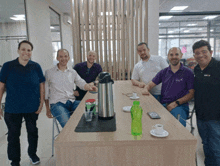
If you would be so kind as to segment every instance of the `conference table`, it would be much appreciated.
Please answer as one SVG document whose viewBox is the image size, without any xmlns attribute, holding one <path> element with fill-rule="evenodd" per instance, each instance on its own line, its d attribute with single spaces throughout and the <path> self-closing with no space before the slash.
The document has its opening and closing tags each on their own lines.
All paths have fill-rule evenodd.
<svg viewBox="0 0 220 166">
<path fill-rule="evenodd" d="M 85 106 L 85 101 L 88 99 L 97 99 L 98 95 L 87 92 L 87 93 L 55 141 L 56 163 L 57 166 L 89 166 L 87 165 L 96 166 L 137 166 L 141 165 L 152 166 L 196 166 L 195 162 L 196 146 L 197 140 L 185 127 L 180 124 L 178 120 L 171 115 L 152 95 L 146 96 L 141 93 L 143 89 L 132 85 L 131 80 L 125 81 L 114 81 L 113 88 L 114 108 L 116 119 L 116 131 L 112 132 L 76 132 L 74 131 L 80 119 L 84 112 Z M 132 106 L 133 102 L 128 96 L 134 92 L 138 93 L 140 104 L 143 110 L 142 121 L 142 129 L 143 131 L 142 136 L 131 136 L 131 116 L 129 112 L 125 112 L 121 109 L 125 106 Z M 163 138 L 152 136 L 150 133 L 154 124 L 163 124 L 165 129 L 169 134 L 168 136 Z M 147 112 L 156 112 L 160 115 L 161 119 L 151 119 L 147 114 Z"/>
</svg>

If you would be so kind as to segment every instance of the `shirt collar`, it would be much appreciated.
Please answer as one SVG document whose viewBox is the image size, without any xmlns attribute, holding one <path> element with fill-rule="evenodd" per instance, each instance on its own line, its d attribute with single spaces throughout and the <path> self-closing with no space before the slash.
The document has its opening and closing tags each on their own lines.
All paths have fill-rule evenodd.
<svg viewBox="0 0 220 166">
<path fill-rule="evenodd" d="M 213 57 L 212 58 L 208 65 L 204 70 L 208 68 L 210 68 L 214 66 L 215 60 Z M 197 66 L 193 69 L 196 70 L 200 70 L 201 72 L 201 69 L 198 63 Z"/>
<path fill-rule="evenodd" d="M 56 70 L 57 71 L 62 71 L 58 68 L 58 64 L 55 66 Z M 67 69 L 63 72 L 70 71 L 70 69 L 67 65 Z"/>
<path fill-rule="evenodd" d="M 143 63 L 147 63 L 149 61 L 153 61 L 151 54 L 150 57 L 148 61 L 144 61 L 141 59 L 142 64 Z"/>
<path fill-rule="evenodd" d="M 178 71 L 180 71 L 184 70 L 184 67 L 182 63 L 180 63 L 180 67 Z M 171 65 L 169 65 L 168 70 L 169 71 L 173 71 L 171 69 Z"/>
<path fill-rule="evenodd" d="M 15 65 L 20 65 L 24 66 L 22 64 L 20 64 L 18 58 L 16 58 L 14 62 L 15 62 Z M 28 65 L 25 65 L 26 66 L 34 63 L 30 60 L 29 60 L 27 64 Z"/>
</svg>

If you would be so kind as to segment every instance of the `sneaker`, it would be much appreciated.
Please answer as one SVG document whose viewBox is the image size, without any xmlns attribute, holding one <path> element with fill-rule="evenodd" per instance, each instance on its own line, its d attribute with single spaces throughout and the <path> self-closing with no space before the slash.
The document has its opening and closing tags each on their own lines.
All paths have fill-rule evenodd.
<svg viewBox="0 0 220 166">
<path fill-rule="evenodd" d="M 35 156 L 31 156 L 30 159 L 30 161 L 33 162 L 31 163 L 35 165 L 41 162 L 40 161 L 40 160 L 38 156 L 36 154 Z"/>
</svg>

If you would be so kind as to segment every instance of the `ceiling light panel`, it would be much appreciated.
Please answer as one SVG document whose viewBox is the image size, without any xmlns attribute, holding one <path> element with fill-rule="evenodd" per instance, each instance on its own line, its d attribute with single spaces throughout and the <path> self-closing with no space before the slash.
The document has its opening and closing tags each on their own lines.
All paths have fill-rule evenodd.
<svg viewBox="0 0 220 166">
<path fill-rule="evenodd" d="M 159 19 L 162 20 L 167 20 L 173 17 L 174 16 L 160 16 Z"/>
<path fill-rule="evenodd" d="M 170 10 L 171 12 L 176 11 L 182 11 L 186 9 L 187 8 L 189 7 L 187 6 L 175 6 Z"/>
<path fill-rule="evenodd" d="M 213 16 L 207 16 L 202 19 L 213 19 L 219 16 L 215 15 Z"/>
</svg>

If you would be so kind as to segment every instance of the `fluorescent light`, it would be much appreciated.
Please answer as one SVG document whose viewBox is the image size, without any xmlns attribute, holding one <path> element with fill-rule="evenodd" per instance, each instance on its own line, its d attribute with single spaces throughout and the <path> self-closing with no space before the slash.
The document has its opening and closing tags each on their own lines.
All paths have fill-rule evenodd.
<svg viewBox="0 0 220 166">
<path fill-rule="evenodd" d="M 186 33 L 191 31 L 190 30 L 185 30 L 182 32 Z"/>
<path fill-rule="evenodd" d="M 168 33 L 173 33 L 175 31 L 168 31 Z"/>
<path fill-rule="evenodd" d="M 187 26 L 196 26 L 198 24 L 187 24 Z"/>
<path fill-rule="evenodd" d="M 50 25 L 50 29 L 55 29 L 55 27 L 51 26 Z"/>
<path fill-rule="evenodd" d="M 173 17 L 174 16 L 160 16 L 159 19 L 162 20 L 167 20 Z"/>
<path fill-rule="evenodd" d="M 21 14 L 23 15 L 12 15 L 18 18 L 25 18 L 25 15 Z"/>
<path fill-rule="evenodd" d="M 11 17 L 9 18 L 13 20 L 20 21 L 25 20 L 25 15 L 12 15 L 15 17 Z"/>
<path fill-rule="evenodd" d="M 186 9 L 187 8 L 189 7 L 187 6 L 175 6 L 170 10 L 171 12 L 176 11 L 182 11 Z"/>
<path fill-rule="evenodd" d="M 213 16 L 207 16 L 202 19 L 213 19 L 219 16 L 215 15 Z"/>
<path fill-rule="evenodd" d="M 210 32 L 213 32 L 215 30 L 211 29 Z"/>
</svg>

